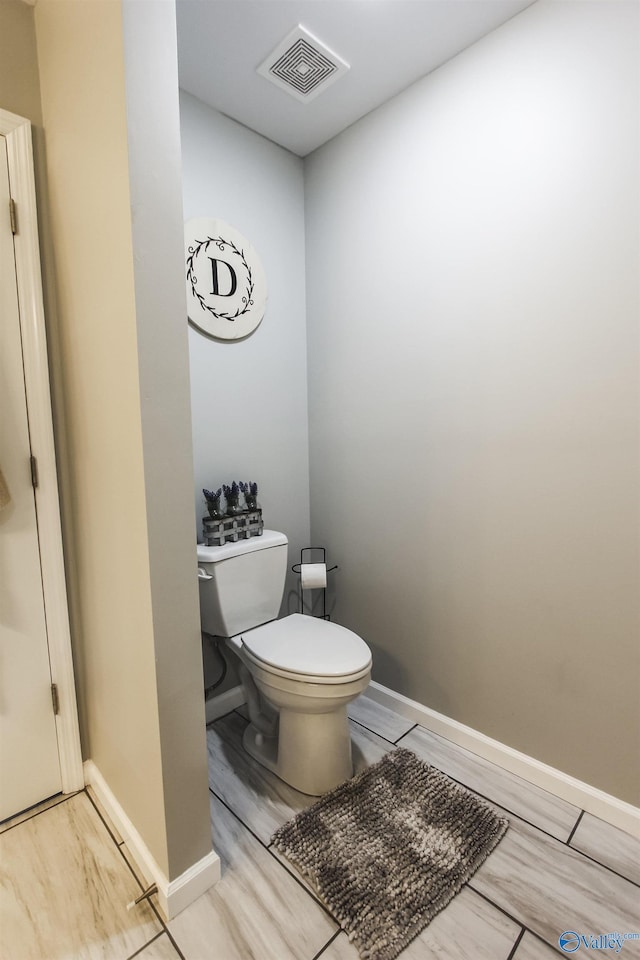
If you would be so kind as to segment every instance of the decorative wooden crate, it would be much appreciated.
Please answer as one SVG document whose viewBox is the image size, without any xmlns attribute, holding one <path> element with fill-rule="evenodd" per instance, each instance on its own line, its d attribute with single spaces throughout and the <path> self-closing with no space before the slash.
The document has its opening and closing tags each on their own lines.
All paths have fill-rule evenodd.
<svg viewBox="0 0 640 960">
<path fill-rule="evenodd" d="M 203 517 L 203 530 L 204 544 L 208 546 L 220 546 L 228 542 L 232 542 L 262 535 L 264 527 L 261 508 L 257 510 L 240 514 L 233 517 L 224 517 L 220 519 L 213 519 L 209 517 Z"/>
</svg>

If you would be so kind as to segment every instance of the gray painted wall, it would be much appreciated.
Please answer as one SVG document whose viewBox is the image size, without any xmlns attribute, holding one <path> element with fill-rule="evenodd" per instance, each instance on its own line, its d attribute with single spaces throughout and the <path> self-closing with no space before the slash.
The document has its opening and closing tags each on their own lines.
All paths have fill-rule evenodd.
<svg viewBox="0 0 640 960">
<path fill-rule="evenodd" d="M 482 732 L 631 802 L 638 803 L 638 338 L 638 8 L 637 4 L 540 2 L 339 136 L 305 161 L 306 199 L 312 538 L 327 544 L 340 566 L 334 599 L 336 619 L 360 633 L 374 649 L 374 679 Z"/>
<path fill-rule="evenodd" d="M 215 111 L 188 94 L 180 92 L 184 212 L 185 219 L 208 216 L 222 219 L 242 232 L 258 252 L 265 269 L 269 289 L 266 315 L 257 330 L 242 342 L 213 341 L 191 327 L 189 333 L 197 538 L 202 539 L 201 518 L 206 512 L 201 488 L 215 488 L 234 479 L 257 480 L 265 526 L 285 532 L 289 539 L 289 565 L 298 561 L 300 548 L 309 544 L 309 489 L 306 345 L 303 163 L 300 159 Z M 297 611 L 297 578 L 289 573 L 282 614 Z M 215 660 L 207 656 L 207 683 L 214 679 L 218 668 Z M 221 691 L 237 680 L 231 672 Z"/>
</svg>

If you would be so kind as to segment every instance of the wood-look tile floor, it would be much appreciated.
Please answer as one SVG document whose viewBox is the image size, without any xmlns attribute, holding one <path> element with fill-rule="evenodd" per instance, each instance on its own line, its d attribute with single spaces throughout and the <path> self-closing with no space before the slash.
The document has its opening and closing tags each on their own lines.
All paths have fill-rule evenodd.
<svg viewBox="0 0 640 960">
<path fill-rule="evenodd" d="M 0 826 L 0 960 L 130 960 L 357 960 L 359 954 L 304 881 L 269 844 L 273 830 L 314 801 L 292 789 L 247 756 L 240 745 L 246 718 L 241 710 L 221 718 L 207 729 L 213 843 L 222 861 L 222 881 L 166 925 L 151 900 L 130 911 L 125 908 L 143 889 L 125 844 L 89 791 L 52 800 Z M 460 783 L 479 793 L 510 819 L 510 828 L 498 847 L 459 894 L 401 954 L 401 960 L 549 960 L 566 955 L 557 940 L 565 929 L 581 934 L 640 933 L 640 841 L 486 761 L 421 728 L 364 697 L 350 706 L 355 768 L 361 770 L 401 743 Z M 579 953 L 640 959 L 640 939 L 626 941 L 620 951 L 581 948 Z"/>
</svg>

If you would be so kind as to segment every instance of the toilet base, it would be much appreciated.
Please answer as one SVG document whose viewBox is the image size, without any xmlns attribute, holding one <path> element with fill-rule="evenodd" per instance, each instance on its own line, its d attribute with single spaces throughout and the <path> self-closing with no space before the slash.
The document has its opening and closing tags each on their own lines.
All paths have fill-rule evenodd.
<svg viewBox="0 0 640 960">
<path fill-rule="evenodd" d="M 249 755 L 295 789 L 308 795 L 319 796 L 331 790 L 353 775 L 351 745 L 346 706 L 340 706 L 328 713 L 308 713 L 285 708 L 280 708 L 278 736 L 264 736 L 253 723 L 249 723 L 243 735 L 243 746 Z"/>
</svg>

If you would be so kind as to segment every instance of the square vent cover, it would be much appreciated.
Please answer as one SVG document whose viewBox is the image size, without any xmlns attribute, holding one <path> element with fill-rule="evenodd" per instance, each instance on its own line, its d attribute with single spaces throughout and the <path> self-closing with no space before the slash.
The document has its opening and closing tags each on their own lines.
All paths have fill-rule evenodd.
<svg viewBox="0 0 640 960">
<path fill-rule="evenodd" d="M 257 72 L 302 102 L 308 103 L 350 69 L 349 65 L 302 26 L 298 24 L 265 60 L 258 68 Z"/>
</svg>

